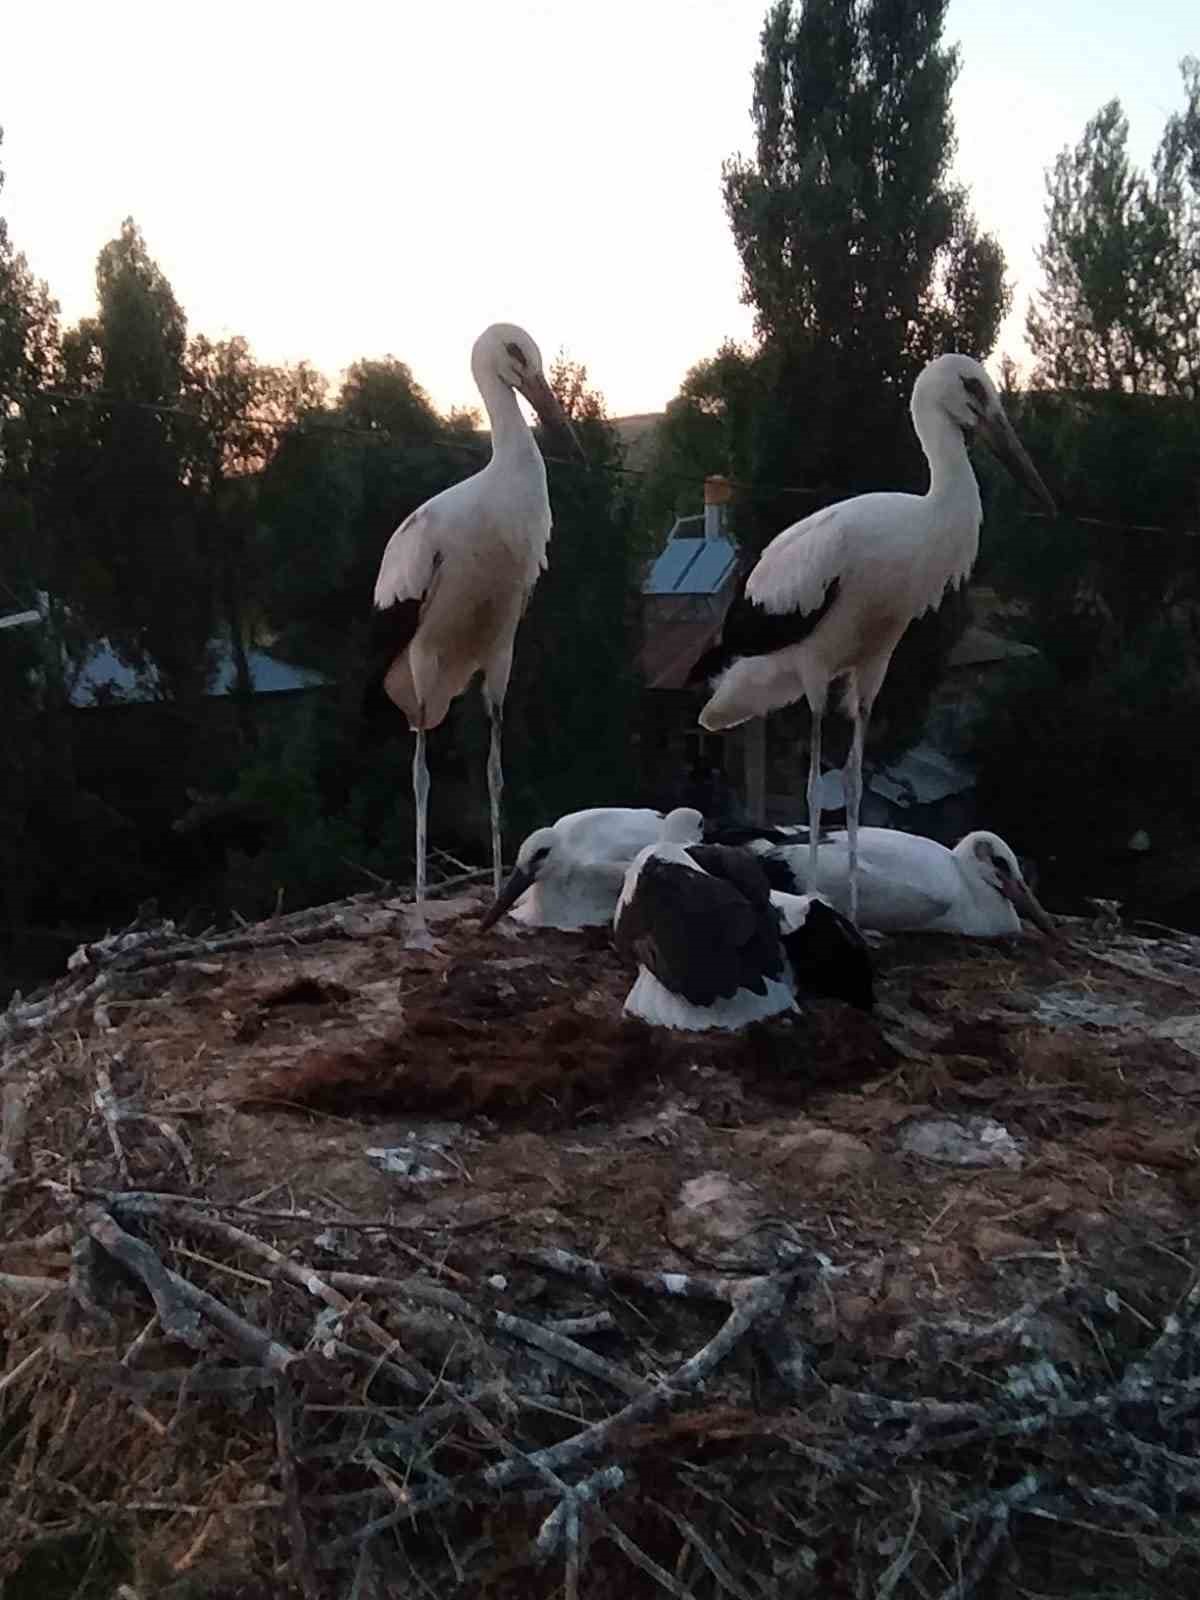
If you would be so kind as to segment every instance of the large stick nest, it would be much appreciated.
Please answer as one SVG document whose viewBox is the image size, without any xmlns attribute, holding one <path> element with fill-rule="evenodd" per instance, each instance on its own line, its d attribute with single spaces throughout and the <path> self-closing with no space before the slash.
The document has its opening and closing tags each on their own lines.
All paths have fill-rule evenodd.
<svg viewBox="0 0 1200 1600">
<path fill-rule="evenodd" d="M 200 941 L 153 921 L 77 954 L 67 978 L 0 1017 L 0 1580 L 6 1596 L 352 1595 L 629 1596 L 1177 1596 L 1200 1577 L 1200 1299 L 1196 1246 L 1200 941 L 1074 922 L 1054 941 L 889 940 L 879 951 L 881 1008 L 869 1021 L 832 1003 L 729 1039 L 652 1032 L 620 1016 L 629 978 L 602 936 L 477 929 L 478 901 L 466 894 L 437 907 L 435 951 L 412 949 L 403 902 L 372 896 Z"/>
</svg>

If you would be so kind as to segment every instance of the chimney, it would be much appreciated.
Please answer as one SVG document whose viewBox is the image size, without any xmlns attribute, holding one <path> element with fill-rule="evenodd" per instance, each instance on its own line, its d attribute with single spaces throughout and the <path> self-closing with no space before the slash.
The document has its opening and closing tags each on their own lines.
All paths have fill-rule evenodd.
<svg viewBox="0 0 1200 1600">
<path fill-rule="evenodd" d="M 722 537 L 724 530 L 725 509 L 732 499 L 733 487 L 728 479 L 719 475 L 709 475 L 704 481 L 704 536 L 706 541 L 712 541 Z"/>
</svg>

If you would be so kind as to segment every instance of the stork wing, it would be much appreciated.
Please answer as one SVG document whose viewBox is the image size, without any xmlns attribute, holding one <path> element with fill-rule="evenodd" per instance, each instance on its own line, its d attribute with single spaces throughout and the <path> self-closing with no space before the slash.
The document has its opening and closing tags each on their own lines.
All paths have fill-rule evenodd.
<svg viewBox="0 0 1200 1600">
<path fill-rule="evenodd" d="M 363 696 L 363 713 L 369 717 L 389 704 L 382 684 L 391 666 L 408 647 L 416 633 L 424 607 L 434 589 L 442 559 L 436 533 L 438 519 L 431 502 L 416 509 L 393 532 L 383 554 L 375 588 L 366 683 Z"/>
<path fill-rule="evenodd" d="M 633 897 L 618 909 L 614 932 L 618 951 L 646 967 L 666 988 L 703 1007 L 734 996 L 741 987 L 761 995 L 766 992 L 763 980 L 765 952 L 762 947 L 761 926 L 766 920 L 730 882 L 651 855 L 641 866 Z"/>
<path fill-rule="evenodd" d="M 919 929 L 945 914 L 953 903 L 953 895 L 936 875 L 920 870 L 920 863 L 906 858 L 904 851 L 891 847 L 891 841 L 865 841 L 860 831 L 859 872 L 859 925 L 885 933 Z M 817 887 L 841 912 L 849 909 L 849 879 L 848 843 L 843 833 L 819 846 Z M 788 858 L 798 882 L 806 881 L 808 849 L 791 848 L 778 853 Z M 909 836 L 897 833 L 894 839 L 904 842 Z"/>
<path fill-rule="evenodd" d="M 726 615 L 719 644 L 705 653 L 694 665 L 687 681 L 696 684 L 712 677 L 737 658 L 767 655 L 801 642 L 811 634 L 831 609 L 837 598 L 845 564 L 844 531 L 846 520 L 839 505 L 821 511 L 786 530 L 768 545 L 749 574 L 742 580 Z"/>
<path fill-rule="evenodd" d="M 845 502 L 817 512 L 786 529 L 768 544 L 746 583 L 747 598 L 772 617 L 823 615 L 831 602 L 830 593 L 846 575 L 850 553 L 847 548 L 853 514 L 849 509 L 853 502 Z"/>
</svg>

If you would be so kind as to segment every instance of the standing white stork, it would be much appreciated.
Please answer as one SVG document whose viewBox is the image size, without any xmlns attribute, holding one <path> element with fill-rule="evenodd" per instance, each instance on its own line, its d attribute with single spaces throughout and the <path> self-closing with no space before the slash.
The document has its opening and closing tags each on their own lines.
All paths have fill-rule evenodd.
<svg viewBox="0 0 1200 1600">
<path fill-rule="evenodd" d="M 649 808 L 588 808 L 559 818 L 553 825 L 535 830 L 521 843 L 513 870 L 481 922 L 481 932 L 491 928 L 510 909 L 514 919 L 528 926 L 543 926 L 568 930 L 610 924 L 627 868 L 639 851 L 661 838 L 664 814 Z"/>
<path fill-rule="evenodd" d="M 375 588 L 375 683 L 405 715 L 415 735 L 413 783 L 416 812 L 416 906 L 423 923 L 429 778 L 425 750 L 426 732 L 442 723 L 453 701 L 481 671 L 491 733 L 488 772 L 494 883 L 498 892 L 502 875 L 500 811 L 503 782 L 500 731 L 517 627 L 533 587 L 546 564 L 551 515 L 544 462 L 515 397 L 519 390 L 546 424 L 575 436 L 544 376 L 540 351 L 528 333 L 513 324 L 497 323 L 484 330 L 472 348 L 471 369 L 491 423 L 492 455 L 484 469 L 438 494 L 411 513 L 393 533 L 384 552 Z"/>
<path fill-rule="evenodd" d="M 699 812 L 681 807 L 664 820 L 661 842 L 642 849 L 629 867 L 614 918 L 614 939 L 619 952 L 638 965 L 638 976 L 625 1002 L 625 1012 L 655 1025 L 692 1030 L 735 1029 L 794 1009 L 797 987 L 841 998 L 868 1010 L 874 1001 L 871 968 L 864 940 L 847 921 L 819 897 L 774 893 L 760 864 L 747 850 L 699 843 L 703 824 Z"/>
<path fill-rule="evenodd" d="M 936 932 L 978 937 L 1014 936 L 1020 933 L 1022 914 L 1051 934 L 1056 925 L 1029 888 L 1015 854 L 1002 838 L 990 831 L 971 831 L 951 850 L 935 840 L 890 829 L 869 827 L 858 830 L 859 912 L 861 927 L 885 933 Z M 807 830 L 766 829 L 755 839 L 748 830 L 740 829 L 730 836 L 755 854 L 774 890 L 795 893 L 807 880 Z M 816 890 L 842 911 L 849 905 L 849 848 L 847 831 L 821 835 Z"/>
<path fill-rule="evenodd" d="M 853 740 L 845 771 L 849 856 L 849 907 L 852 920 L 857 919 L 857 844 L 863 746 L 872 709 L 897 644 L 910 622 L 941 602 L 947 587 L 965 582 L 977 557 L 982 508 L 966 445 L 978 428 L 995 453 L 1055 514 L 1054 503 L 1009 423 L 994 385 L 981 365 L 961 354 L 944 354 L 927 365 L 914 384 L 910 412 L 929 466 L 930 486 L 924 495 L 890 492 L 866 494 L 826 508 L 782 531 L 764 550 L 725 620 L 721 643 L 697 662 L 691 680 L 714 679 L 714 691 L 700 713 L 700 725 L 715 732 L 804 698 L 812 713 L 808 795 L 810 850 L 808 888 L 815 891 L 821 807 L 819 798 L 821 726 L 831 682 L 847 677 L 847 708 L 853 721 Z"/>
</svg>

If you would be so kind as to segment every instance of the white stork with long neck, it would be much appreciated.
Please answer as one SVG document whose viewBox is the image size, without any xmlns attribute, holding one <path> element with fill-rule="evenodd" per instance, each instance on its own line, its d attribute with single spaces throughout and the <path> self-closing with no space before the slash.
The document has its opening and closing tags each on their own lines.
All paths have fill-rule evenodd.
<svg viewBox="0 0 1200 1600">
<path fill-rule="evenodd" d="M 1027 883 L 1015 853 L 1003 839 L 990 831 L 976 830 L 963 837 L 952 850 L 932 839 L 885 828 L 866 827 L 858 830 L 859 920 L 862 927 L 884 933 L 925 932 L 980 937 L 1015 936 L 1021 934 L 1024 915 L 1046 933 L 1053 933 L 1056 926 Z M 795 894 L 807 883 L 808 853 L 807 829 L 765 829 L 755 837 L 753 830 L 740 828 L 716 837 L 718 842 L 735 842 L 754 853 L 774 890 Z M 821 837 L 816 890 L 840 911 L 849 909 L 849 844 L 847 831 L 836 831 Z"/>
<path fill-rule="evenodd" d="M 845 770 L 851 920 L 857 919 L 858 820 L 861 796 L 863 746 L 873 706 L 899 640 L 912 621 L 940 603 L 948 587 L 965 582 L 976 560 L 983 509 L 966 445 L 977 429 L 1008 468 L 1055 514 L 1053 501 L 1012 429 L 992 381 L 980 364 L 961 354 L 945 354 L 927 365 L 914 384 L 911 405 L 912 422 L 930 467 L 930 486 L 924 495 L 890 492 L 866 494 L 825 508 L 780 533 L 764 550 L 726 618 L 721 643 L 696 663 L 692 680 L 712 679 L 713 693 L 699 714 L 700 725 L 711 731 L 723 730 L 805 698 L 812 716 L 808 789 L 810 844 L 808 889 L 815 892 L 820 821 L 821 727 L 831 682 L 845 677 L 854 737 Z"/>
<path fill-rule="evenodd" d="M 522 842 L 511 874 L 481 921 L 481 932 L 493 927 L 507 911 L 525 926 L 571 930 L 610 924 L 627 868 L 639 851 L 661 837 L 665 814 L 649 808 L 602 807 L 565 814 L 552 825 L 535 830 Z"/>
<path fill-rule="evenodd" d="M 544 462 L 515 397 L 521 392 L 545 423 L 575 437 L 544 375 L 540 351 L 528 333 L 513 324 L 498 323 L 485 330 L 474 343 L 470 366 L 490 421 L 492 457 L 481 471 L 439 493 L 410 514 L 393 533 L 384 551 L 375 588 L 375 681 L 406 717 L 415 737 L 413 784 L 416 815 L 416 905 L 419 920 L 424 920 L 429 779 L 425 750 L 425 734 L 443 721 L 452 702 L 480 671 L 490 726 L 488 777 L 494 883 L 498 893 L 501 882 L 502 720 L 517 627 L 535 583 L 546 565 L 552 518 Z"/>
</svg>

